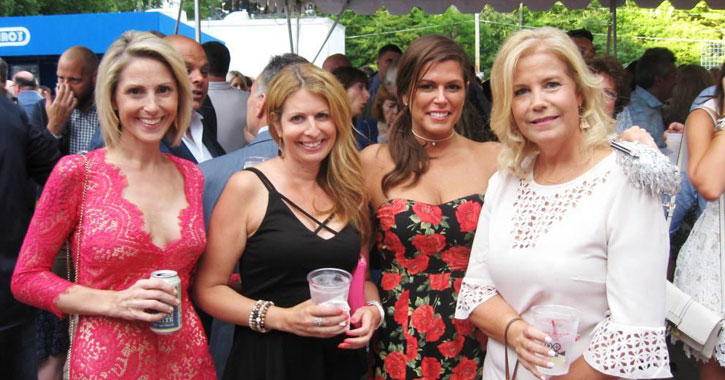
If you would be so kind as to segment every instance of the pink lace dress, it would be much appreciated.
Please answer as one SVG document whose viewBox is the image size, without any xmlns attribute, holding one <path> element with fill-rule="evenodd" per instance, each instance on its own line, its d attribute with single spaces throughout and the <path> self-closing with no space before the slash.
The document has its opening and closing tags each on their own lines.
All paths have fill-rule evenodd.
<svg viewBox="0 0 725 380">
<path fill-rule="evenodd" d="M 216 379 L 215 372 L 201 324 L 192 307 L 188 294 L 191 274 L 197 260 L 205 248 L 206 239 L 202 213 L 202 194 L 203 178 L 200 170 L 190 162 L 168 155 L 185 179 L 185 190 L 188 206 L 180 212 L 179 219 L 182 237 L 162 248 L 154 244 L 149 233 L 145 231 L 143 215 L 137 207 L 122 196 L 127 180 L 118 168 L 105 162 L 105 149 L 88 152 L 89 174 L 81 241 L 81 251 L 76 253 L 77 241 L 76 226 L 78 222 L 85 175 L 83 156 L 67 156 L 58 163 L 47 182 L 25 239 L 12 280 L 12 291 L 19 301 L 62 315 L 55 304 L 59 295 L 74 284 L 51 273 L 51 266 L 64 241 L 70 236 L 74 260 L 79 255 L 78 283 L 95 289 L 124 290 L 159 268 L 178 271 L 182 286 L 182 329 L 172 334 L 160 335 L 151 331 L 147 322 L 125 320 L 101 316 L 81 316 L 72 346 L 71 379 Z"/>
</svg>

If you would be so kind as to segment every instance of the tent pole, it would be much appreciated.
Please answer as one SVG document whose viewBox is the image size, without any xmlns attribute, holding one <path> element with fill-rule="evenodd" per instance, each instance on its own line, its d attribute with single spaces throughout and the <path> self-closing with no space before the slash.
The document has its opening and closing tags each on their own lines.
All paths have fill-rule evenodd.
<svg viewBox="0 0 725 380">
<path fill-rule="evenodd" d="M 199 0 L 194 0 L 195 20 L 195 40 L 199 43 L 201 43 L 201 33 L 200 28 L 201 30 L 200 21 L 200 7 Z"/>
<path fill-rule="evenodd" d="M 325 45 L 328 41 L 336 26 L 337 26 L 342 15 L 348 7 L 349 3 L 349 0 L 347 0 L 343 5 L 343 6 L 336 18 L 325 39 L 321 45 L 320 48 L 312 61 L 314 64 L 322 51 Z"/>
<path fill-rule="evenodd" d="M 180 20 L 182 13 L 182 8 L 183 10 L 182 4 L 183 6 L 183 0 L 179 0 L 179 6 L 177 18 L 175 28 L 174 35 L 178 34 L 180 25 Z"/>
<path fill-rule="evenodd" d="M 617 17 L 616 18 L 617 12 L 616 1 L 612 0 L 610 4 L 610 6 L 612 17 L 612 35 L 613 57 L 617 57 Z"/>
<path fill-rule="evenodd" d="M 520 3 L 519 6 L 519 25 L 518 29 L 520 30 L 522 29 L 523 19 L 523 3 Z"/>
<path fill-rule="evenodd" d="M 296 49 L 295 53 L 299 55 L 300 41 L 300 33 L 301 25 L 300 20 L 302 11 L 301 9 L 297 12 L 297 16 L 296 21 L 297 22 L 296 29 Z"/>
<path fill-rule="evenodd" d="M 610 19 L 608 23 L 607 36 L 607 38 L 606 51 L 609 56 L 611 53 L 611 39 L 612 29 L 611 10 L 611 1 L 613 0 L 610 0 Z"/>
<path fill-rule="evenodd" d="M 480 13 L 476 13 L 474 16 L 475 24 L 475 66 L 474 64 L 476 76 L 480 71 Z"/>
<path fill-rule="evenodd" d="M 294 54 L 294 42 L 292 34 L 291 18 L 289 8 L 289 0 L 285 0 L 284 9 L 287 21 L 289 37 L 290 47 L 290 52 Z"/>
</svg>

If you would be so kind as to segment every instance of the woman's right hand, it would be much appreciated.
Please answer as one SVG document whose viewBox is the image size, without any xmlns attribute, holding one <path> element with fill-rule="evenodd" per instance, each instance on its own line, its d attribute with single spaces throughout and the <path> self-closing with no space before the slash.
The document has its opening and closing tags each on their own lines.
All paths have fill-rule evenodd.
<svg viewBox="0 0 725 380">
<path fill-rule="evenodd" d="M 176 287 L 165 281 L 157 279 L 141 279 L 130 287 L 124 290 L 114 292 L 111 302 L 109 316 L 129 320 L 136 320 L 150 322 L 160 321 L 167 314 L 173 312 L 173 306 L 178 306 L 178 301 L 176 293 Z"/>
<path fill-rule="evenodd" d="M 284 331 L 297 335 L 307 337 L 328 338 L 336 336 L 345 332 L 349 323 L 349 318 L 347 314 L 338 307 L 325 304 L 316 305 L 310 299 L 299 304 L 287 309 L 279 309 L 285 312 L 284 319 Z"/>
<path fill-rule="evenodd" d="M 537 377 L 541 379 L 546 378 L 538 371 L 538 367 L 549 367 L 552 363 L 547 358 L 553 357 L 554 352 L 545 345 L 547 340 L 551 342 L 551 338 L 545 333 L 524 321 L 519 321 L 510 327 L 508 339 L 509 344 L 517 353 L 520 365 L 521 365 Z"/>
</svg>

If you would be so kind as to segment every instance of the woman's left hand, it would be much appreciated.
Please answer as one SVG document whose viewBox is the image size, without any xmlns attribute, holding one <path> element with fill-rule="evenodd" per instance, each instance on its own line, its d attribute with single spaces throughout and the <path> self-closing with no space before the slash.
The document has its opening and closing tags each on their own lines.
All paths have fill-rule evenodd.
<svg viewBox="0 0 725 380">
<path fill-rule="evenodd" d="M 357 349 L 363 347 L 369 342 L 379 323 L 382 317 L 379 313 L 378 309 L 374 306 L 364 306 L 356 310 L 350 320 L 352 326 L 360 326 L 345 333 L 348 337 L 343 342 L 338 345 L 338 348 L 345 349 Z"/>
<path fill-rule="evenodd" d="M 658 148 L 652 136 L 645 130 L 637 126 L 633 126 L 623 132 L 619 135 L 618 139 L 622 141 L 637 142 L 649 146 L 653 148 L 658 149 Z"/>
</svg>

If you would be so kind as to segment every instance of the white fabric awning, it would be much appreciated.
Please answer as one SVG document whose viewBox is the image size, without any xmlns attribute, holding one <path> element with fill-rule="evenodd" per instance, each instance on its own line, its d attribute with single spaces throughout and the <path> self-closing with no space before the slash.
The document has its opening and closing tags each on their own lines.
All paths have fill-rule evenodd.
<svg viewBox="0 0 725 380">
<path fill-rule="evenodd" d="M 486 4 L 490 5 L 498 12 L 510 12 L 518 8 L 518 4 L 522 2 L 533 11 L 540 11 L 550 9 L 558 0 L 523 0 L 519 1 L 511 0 L 312 0 L 317 6 L 321 12 L 329 14 L 337 14 L 342 10 L 344 5 L 349 2 L 348 8 L 356 13 L 365 15 L 374 14 L 379 7 L 384 6 L 392 14 L 407 14 L 415 5 L 428 13 L 438 14 L 445 12 L 448 7 L 455 5 L 458 10 L 464 13 L 479 13 Z M 700 0 L 668 0 L 674 7 L 680 9 L 692 9 Z M 585 7 L 593 0 L 561 0 L 562 4 L 570 9 L 580 9 Z M 654 8 L 660 5 L 664 0 L 634 0 L 637 6 L 645 8 Z M 705 0 L 712 9 L 725 9 L 725 0 Z M 617 6 L 623 5 L 625 0 L 602 0 L 598 2 L 609 9 L 611 1 L 615 1 Z M 279 10 L 284 7 L 285 0 L 267 0 L 272 3 L 276 3 Z"/>
</svg>

